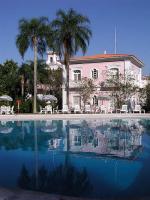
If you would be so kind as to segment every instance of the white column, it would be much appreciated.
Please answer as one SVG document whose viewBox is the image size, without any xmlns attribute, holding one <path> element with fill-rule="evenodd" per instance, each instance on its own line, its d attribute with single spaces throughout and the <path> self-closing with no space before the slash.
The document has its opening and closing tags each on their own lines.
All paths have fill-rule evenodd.
<svg viewBox="0 0 150 200">
<path fill-rule="evenodd" d="M 62 91 L 62 107 L 67 104 L 67 98 L 66 85 L 66 78 L 67 76 L 65 66 L 64 65 L 62 66 L 63 72 L 62 74 L 63 78 Z"/>
</svg>

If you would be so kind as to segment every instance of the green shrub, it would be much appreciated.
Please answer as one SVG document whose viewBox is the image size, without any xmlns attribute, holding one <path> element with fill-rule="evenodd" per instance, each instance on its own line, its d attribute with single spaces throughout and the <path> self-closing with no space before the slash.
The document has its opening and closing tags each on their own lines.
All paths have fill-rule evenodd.
<svg viewBox="0 0 150 200">
<path fill-rule="evenodd" d="M 33 106 L 32 100 L 27 100 L 25 101 L 20 104 L 20 108 L 19 112 L 22 113 L 32 113 L 33 108 L 32 110 Z"/>
</svg>

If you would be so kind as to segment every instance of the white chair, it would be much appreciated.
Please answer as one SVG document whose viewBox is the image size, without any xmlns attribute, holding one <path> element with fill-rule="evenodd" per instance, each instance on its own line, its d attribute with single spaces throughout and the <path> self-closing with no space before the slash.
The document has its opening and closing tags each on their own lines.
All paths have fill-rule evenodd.
<svg viewBox="0 0 150 200">
<path fill-rule="evenodd" d="M 92 105 L 89 104 L 85 105 L 85 113 L 91 113 L 91 106 Z"/>
<path fill-rule="evenodd" d="M 94 113 L 100 113 L 101 111 L 99 106 L 96 106 L 94 109 Z"/>
<path fill-rule="evenodd" d="M 14 114 L 14 106 L 12 106 L 10 110 L 10 114 Z"/>
<path fill-rule="evenodd" d="M 107 109 L 106 106 L 102 105 L 101 104 L 100 111 L 101 109 L 101 113 L 105 113 L 106 114 L 107 113 Z"/>
<path fill-rule="evenodd" d="M 6 114 L 11 114 L 11 107 L 10 106 L 6 106 Z"/>
<path fill-rule="evenodd" d="M 120 111 L 122 113 L 128 113 L 127 105 L 122 105 L 122 107 Z"/>
<path fill-rule="evenodd" d="M 7 106 L 3 105 L 2 107 L 1 105 L 0 114 L 7 114 Z"/>
<path fill-rule="evenodd" d="M 46 105 L 48 106 L 45 106 L 46 113 L 51 113 L 52 114 L 53 113 L 52 106 L 50 105 Z"/>
<path fill-rule="evenodd" d="M 107 109 L 107 113 L 111 113 L 111 115 L 113 111 L 113 107 L 110 105 L 108 105 Z"/>
<path fill-rule="evenodd" d="M 58 113 L 70 113 L 68 106 L 69 105 L 63 105 L 63 109 L 62 110 L 58 110 Z"/>
<path fill-rule="evenodd" d="M 41 115 L 42 113 L 46 114 L 46 108 L 42 108 L 40 105 L 40 111 Z"/>
<path fill-rule="evenodd" d="M 137 112 L 140 113 L 143 111 L 145 114 L 145 110 L 140 108 L 142 107 L 139 105 L 135 105 L 135 109 L 134 107 L 133 113 Z"/>
<path fill-rule="evenodd" d="M 74 108 L 74 113 L 81 113 L 81 110 L 80 105 L 75 105 Z"/>
</svg>

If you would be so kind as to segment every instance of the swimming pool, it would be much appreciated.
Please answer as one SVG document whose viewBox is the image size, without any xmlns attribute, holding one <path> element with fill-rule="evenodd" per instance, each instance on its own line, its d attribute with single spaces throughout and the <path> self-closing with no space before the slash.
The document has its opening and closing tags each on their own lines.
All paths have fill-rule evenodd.
<svg viewBox="0 0 150 200">
<path fill-rule="evenodd" d="M 82 120 L 63 120 L 29 121 L 1 121 L 0 126 L 0 186 L 14 188 L 19 187 L 24 189 L 35 190 L 52 193 L 75 196 L 80 196 L 93 198 L 122 197 L 150 196 L 150 172 L 149 168 L 150 164 L 150 119 L 96 119 Z"/>
</svg>

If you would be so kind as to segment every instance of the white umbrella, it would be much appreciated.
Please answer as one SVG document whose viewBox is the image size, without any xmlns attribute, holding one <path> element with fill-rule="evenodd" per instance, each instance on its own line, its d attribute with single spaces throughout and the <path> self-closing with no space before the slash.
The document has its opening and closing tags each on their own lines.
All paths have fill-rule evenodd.
<svg viewBox="0 0 150 200">
<path fill-rule="evenodd" d="M 12 97 L 11 97 L 7 95 L 3 95 L 1 96 L 0 97 L 0 101 L 13 101 Z"/>
<path fill-rule="evenodd" d="M 42 94 L 37 94 L 37 98 L 42 101 L 43 100 L 43 96 L 45 95 Z"/>
<path fill-rule="evenodd" d="M 42 99 L 42 100 L 47 101 L 57 101 L 57 98 L 55 96 L 51 95 L 44 95 Z"/>
</svg>

